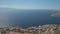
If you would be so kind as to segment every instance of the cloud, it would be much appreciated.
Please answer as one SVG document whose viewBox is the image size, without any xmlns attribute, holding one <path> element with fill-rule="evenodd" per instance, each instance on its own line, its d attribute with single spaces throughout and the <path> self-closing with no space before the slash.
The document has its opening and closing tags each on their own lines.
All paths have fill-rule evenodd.
<svg viewBox="0 0 60 34">
<path fill-rule="evenodd" d="M 20 9 L 49 9 L 60 10 L 60 8 L 55 6 L 46 6 L 38 5 L 40 6 L 34 5 L 36 6 L 28 5 L 0 5 L 1 8 L 9 8 Z"/>
</svg>

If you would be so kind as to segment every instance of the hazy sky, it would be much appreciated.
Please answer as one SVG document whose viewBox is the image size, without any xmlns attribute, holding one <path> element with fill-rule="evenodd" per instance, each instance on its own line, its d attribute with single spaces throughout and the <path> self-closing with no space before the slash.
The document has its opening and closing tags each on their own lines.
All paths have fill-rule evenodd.
<svg viewBox="0 0 60 34">
<path fill-rule="evenodd" d="M 60 0 L 0 0 L 0 7 L 7 8 L 11 8 L 24 9 L 60 9 Z"/>
</svg>

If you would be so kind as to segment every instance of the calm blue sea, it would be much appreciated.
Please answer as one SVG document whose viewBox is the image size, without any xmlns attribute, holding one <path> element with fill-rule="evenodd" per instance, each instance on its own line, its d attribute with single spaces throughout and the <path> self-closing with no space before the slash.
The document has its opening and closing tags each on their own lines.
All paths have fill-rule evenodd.
<svg viewBox="0 0 60 34">
<path fill-rule="evenodd" d="M 59 11 L 55 10 L 10 10 L 12 11 L 3 12 L 1 12 L 5 14 L 0 14 L 4 16 L 0 17 L 0 22 L 4 22 L 2 23 L 7 24 L 14 26 L 29 27 L 32 26 L 36 26 L 46 24 L 60 24 L 60 17 L 58 17 L 50 16 L 54 13 Z"/>
</svg>

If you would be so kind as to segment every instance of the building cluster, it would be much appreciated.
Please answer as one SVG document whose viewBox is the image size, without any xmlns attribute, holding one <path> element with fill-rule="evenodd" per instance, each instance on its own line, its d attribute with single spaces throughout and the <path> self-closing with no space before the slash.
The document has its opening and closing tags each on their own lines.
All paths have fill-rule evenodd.
<svg viewBox="0 0 60 34">
<path fill-rule="evenodd" d="M 54 24 L 47 24 L 45 25 L 44 25 L 36 27 L 31 27 L 27 28 L 15 27 L 0 27 L 0 34 L 60 34 L 60 25 Z"/>
</svg>

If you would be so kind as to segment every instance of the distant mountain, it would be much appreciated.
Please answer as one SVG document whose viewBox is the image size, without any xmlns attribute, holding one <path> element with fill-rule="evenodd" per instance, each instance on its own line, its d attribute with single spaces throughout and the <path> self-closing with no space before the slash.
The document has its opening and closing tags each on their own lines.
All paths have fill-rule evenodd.
<svg viewBox="0 0 60 34">
<path fill-rule="evenodd" d="M 17 9 L 9 8 L 1 8 L 0 6 L 0 11 L 12 11 Z"/>
</svg>

